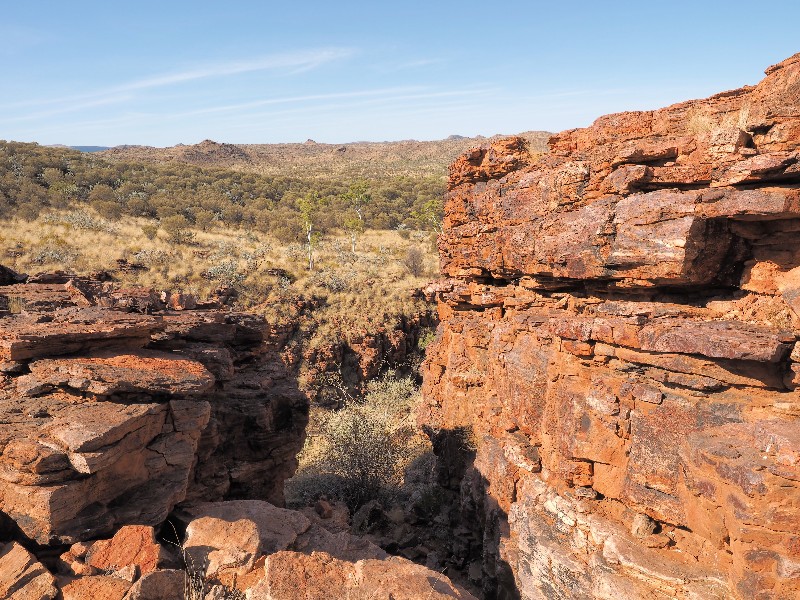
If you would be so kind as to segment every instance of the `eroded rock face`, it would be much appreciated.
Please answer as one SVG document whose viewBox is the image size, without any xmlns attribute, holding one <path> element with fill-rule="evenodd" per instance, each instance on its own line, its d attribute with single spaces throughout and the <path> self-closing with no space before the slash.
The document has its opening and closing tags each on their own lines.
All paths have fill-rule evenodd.
<svg viewBox="0 0 800 600">
<path fill-rule="evenodd" d="M 255 317 L 215 309 L 189 308 L 198 304 L 183 301 L 179 310 L 168 309 L 165 303 L 138 301 L 158 296 L 150 291 L 132 290 L 129 295 L 93 280 L 70 278 L 63 284 L 45 278 L 43 283 L 13 283 L 0 286 L 0 294 L 14 310 L 0 311 L 0 510 L 14 520 L 24 536 L 41 544 L 72 543 L 104 537 L 126 524 L 158 526 L 178 503 L 188 500 L 216 501 L 225 498 L 265 498 L 281 504 L 283 481 L 293 473 L 307 418 L 307 403 L 281 361 L 267 323 Z"/>
<path fill-rule="evenodd" d="M 800 54 L 769 69 L 766 78 L 755 86 L 646 113 L 624 113 L 600 118 L 590 127 L 554 135 L 547 156 L 529 156 L 518 139 L 467 154 L 453 165 L 440 250 L 444 279 L 428 290 L 438 298 L 442 326 L 425 364 L 423 423 L 440 434 L 471 430 L 477 456 L 461 481 L 465 512 L 483 531 L 483 546 L 472 551 L 484 559 L 486 597 L 559 598 L 648 598 L 660 594 L 683 598 L 794 598 L 800 591 L 800 337 Z"/>
<path fill-rule="evenodd" d="M 274 506 L 283 502 L 283 481 L 293 473 L 307 420 L 307 403 L 280 357 L 286 338 L 286 328 L 271 329 L 260 318 L 204 307 L 187 298 L 167 302 L 149 290 L 118 290 L 90 279 L 57 274 L 23 284 L 9 275 L 0 285 L 0 379 L 0 598 L 170 600 L 189 595 L 208 598 L 238 597 L 295 598 L 297 589 L 307 588 L 309 598 L 388 594 L 396 598 L 472 598 L 440 574 L 404 560 L 388 560 L 384 550 L 349 533 L 347 519 L 333 519 L 333 507 L 306 515 Z M 328 568 L 328 578 L 309 585 L 306 578 L 319 572 Z M 172 519 L 161 533 L 157 529 L 170 514 Z"/>
</svg>

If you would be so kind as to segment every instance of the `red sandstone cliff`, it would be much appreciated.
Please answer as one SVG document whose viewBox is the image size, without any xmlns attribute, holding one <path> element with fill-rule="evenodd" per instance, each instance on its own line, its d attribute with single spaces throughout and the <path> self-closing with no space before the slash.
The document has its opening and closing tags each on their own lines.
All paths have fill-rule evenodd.
<svg viewBox="0 0 800 600">
<path fill-rule="evenodd" d="M 482 528 L 486 597 L 559 598 L 797 598 L 800 594 L 800 270 L 800 53 L 769 69 L 761 84 L 654 111 L 605 116 L 589 127 L 552 136 L 549 154 L 533 158 L 519 139 L 509 139 L 469 152 L 452 165 L 440 251 L 444 280 L 433 286 L 443 321 L 425 364 L 423 423 L 440 433 L 471 429 L 476 457 L 460 481 L 465 512 Z"/>
</svg>

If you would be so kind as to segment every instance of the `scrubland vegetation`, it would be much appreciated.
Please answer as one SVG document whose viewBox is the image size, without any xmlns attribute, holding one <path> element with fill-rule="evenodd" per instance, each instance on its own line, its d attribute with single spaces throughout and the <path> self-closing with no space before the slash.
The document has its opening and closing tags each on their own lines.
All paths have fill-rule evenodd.
<svg viewBox="0 0 800 600">
<path fill-rule="evenodd" d="M 269 177 L 220 169 L 204 169 L 183 164 L 110 163 L 94 156 L 67 149 L 0 141 L 0 214 L 5 222 L 0 237 L 4 264 L 27 273 L 57 269 L 82 273 L 109 269 L 125 283 L 189 292 L 204 298 L 217 288 L 235 289 L 237 307 L 261 311 L 278 322 L 310 304 L 315 308 L 315 327 L 321 341 L 374 327 L 396 316 L 421 310 L 420 302 L 411 297 L 411 291 L 437 272 L 434 226 L 440 211 L 443 181 L 431 179 L 334 180 Z M 120 259 L 126 268 L 118 269 Z"/>
<path fill-rule="evenodd" d="M 323 232 L 335 229 L 429 229 L 431 222 L 439 216 L 444 183 L 442 176 L 384 176 L 368 180 L 353 178 L 320 179 L 294 174 L 290 177 L 245 173 L 213 167 L 205 168 L 179 163 L 157 164 L 110 162 L 93 155 L 64 148 L 43 147 L 35 144 L 0 141 L 0 215 L 31 220 L 47 211 L 89 206 L 102 218 L 114 221 L 124 215 L 148 219 L 174 232 L 183 229 L 211 230 L 216 227 L 239 228 L 269 234 L 283 243 L 295 242 L 305 234 L 302 204 L 311 205 L 315 231 Z"/>
</svg>

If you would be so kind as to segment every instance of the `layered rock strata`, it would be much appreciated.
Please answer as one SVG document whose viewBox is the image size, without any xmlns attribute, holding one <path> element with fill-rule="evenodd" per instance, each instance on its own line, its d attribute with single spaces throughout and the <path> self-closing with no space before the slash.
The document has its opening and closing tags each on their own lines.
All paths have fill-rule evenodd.
<svg viewBox="0 0 800 600">
<path fill-rule="evenodd" d="M 437 297 L 442 324 L 426 359 L 422 422 L 442 436 L 470 430 L 475 458 L 460 480 L 464 510 L 482 529 L 483 543 L 472 552 L 483 557 L 487 598 L 796 598 L 800 593 L 800 247 L 800 54 L 770 68 L 760 84 L 655 111 L 609 115 L 589 127 L 553 135 L 548 155 L 531 155 L 522 140 L 514 137 L 470 152 L 452 164 L 440 250 L 443 279 L 428 290 Z"/>
<path fill-rule="evenodd" d="M 90 287 L 100 291 L 101 283 L 71 280 L 66 283 L 11 283 L 0 288 L 6 311 L 0 317 L 0 511 L 11 518 L 25 537 L 40 544 L 73 543 L 101 537 L 126 524 L 158 525 L 179 502 L 231 498 L 264 498 L 281 503 L 283 481 L 293 473 L 307 418 L 307 404 L 277 354 L 281 343 L 261 319 L 216 309 L 175 310 L 149 292 L 127 291 L 86 292 Z"/>
</svg>

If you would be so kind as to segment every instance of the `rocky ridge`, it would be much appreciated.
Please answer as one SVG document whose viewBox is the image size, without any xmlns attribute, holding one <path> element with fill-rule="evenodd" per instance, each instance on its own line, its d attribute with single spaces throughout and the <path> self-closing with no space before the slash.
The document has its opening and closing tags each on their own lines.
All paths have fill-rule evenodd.
<svg viewBox="0 0 800 600">
<path fill-rule="evenodd" d="M 0 478 L 0 510 L 14 520 L 24 535 L 40 544 L 73 543 L 96 538 L 128 523 L 155 525 L 163 522 L 177 503 L 188 499 L 219 500 L 229 497 L 261 497 L 281 502 L 283 480 L 292 473 L 294 456 L 302 443 L 308 407 L 277 356 L 277 334 L 255 317 L 210 308 L 168 310 L 169 301 L 146 290 L 113 290 L 99 282 L 71 279 L 65 283 L 18 283 L 0 288 L 7 307 L 0 332 Z M 171 304 L 181 306 L 178 295 Z"/>
<path fill-rule="evenodd" d="M 379 178 L 389 176 L 446 176 L 447 165 L 461 153 L 487 138 L 471 138 L 452 136 L 448 139 L 434 141 L 358 142 L 342 144 L 317 143 L 311 140 L 304 143 L 260 144 L 231 144 L 205 140 L 197 144 L 159 148 L 144 146 L 119 146 L 97 153 L 107 160 L 163 163 L 168 162 L 186 163 L 205 168 L 216 167 L 283 177 L 293 175 L 318 177 Z M 549 132 L 532 131 L 519 134 L 528 140 L 531 147 L 544 152 Z"/>
<path fill-rule="evenodd" d="M 483 561 L 486 598 L 793 598 L 800 594 L 800 171 L 800 54 L 768 69 L 760 84 L 654 111 L 603 116 L 590 127 L 553 135 L 549 154 L 532 156 L 521 138 L 501 140 L 466 153 L 452 164 L 440 250 L 443 279 L 427 290 L 437 298 L 442 325 L 424 366 L 424 407 L 419 420 L 440 439 L 437 452 L 451 488 L 460 490 L 464 520 L 482 540 L 470 550 Z M 447 438 L 462 439 L 467 431 L 472 444 L 446 444 Z"/>
</svg>

